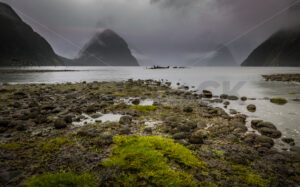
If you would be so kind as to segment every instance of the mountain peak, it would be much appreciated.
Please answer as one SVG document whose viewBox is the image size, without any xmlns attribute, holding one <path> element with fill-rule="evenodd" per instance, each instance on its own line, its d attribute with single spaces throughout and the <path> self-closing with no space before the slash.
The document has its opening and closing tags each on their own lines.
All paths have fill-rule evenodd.
<svg viewBox="0 0 300 187">
<path fill-rule="evenodd" d="M 110 29 L 106 29 L 96 33 L 94 37 L 87 43 L 80 53 L 79 62 L 88 65 L 97 65 L 101 66 L 105 65 L 110 66 L 139 66 L 137 61 L 129 49 L 128 45 L 125 40 L 114 31 Z"/>
</svg>

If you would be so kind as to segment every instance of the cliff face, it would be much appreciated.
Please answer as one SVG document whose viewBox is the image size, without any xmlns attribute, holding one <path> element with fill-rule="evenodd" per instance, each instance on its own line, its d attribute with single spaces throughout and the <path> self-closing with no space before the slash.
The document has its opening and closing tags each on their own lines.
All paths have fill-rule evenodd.
<svg viewBox="0 0 300 187">
<path fill-rule="evenodd" d="M 300 27 L 297 28 L 282 30 L 272 35 L 269 39 L 264 42 L 253 51 L 249 56 L 242 64 L 242 66 L 293 66 L 300 66 Z"/>
<path fill-rule="evenodd" d="M 137 66 L 139 65 L 135 57 L 132 55 L 130 50 L 127 45 L 126 41 L 113 31 L 111 30 L 106 30 L 96 34 L 85 46 L 81 51 L 79 57 L 76 61 L 76 65 L 95 66 Z"/>
<path fill-rule="evenodd" d="M 1 27 L 0 32 L 0 66 L 43 66 L 64 65 L 61 59 L 56 55 L 51 47 L 47 41 L 33 30 L 30 26 L 23 22 L 22 20 L 10 6 L 4 3 L 0 3 L 0 23 Z"/>
<path fill-rule="evenodd" d="M 225 46 L 220 46 L 214 53 L 205 58 L 201 59 L 194 60 L 193 65 L 194 66 L 237 66 L 236 62 L 234 58 L 229 49 Z"/>
</svg>

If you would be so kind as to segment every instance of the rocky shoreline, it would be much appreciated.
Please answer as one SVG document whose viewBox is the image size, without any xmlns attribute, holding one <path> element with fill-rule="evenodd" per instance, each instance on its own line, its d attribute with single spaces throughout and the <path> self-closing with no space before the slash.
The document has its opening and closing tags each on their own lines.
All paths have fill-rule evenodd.
<svg viewBox="0 0 300 187">
<path fill-rule="evenodd" d="M 298 82 L 299 84 L 300 80 L 300 74 L 275 74 L 271 75 L 262 75 L 265 80 L 268 81 L 275 81 L 290 82 Z"/>
<path fill-rule="evenodd" d="M 175 90 L 170 87 L 170 83 L 150 80 L 138 81 L 129 80 L 122 82 L 101 82 L 68 84 L 10 85 L 5 85 L 0 90 L 0 184 L 4 186 L 33 186 L 47 180 L 56 181 L 64 176 L 64 180 L 72 179 L 73 183 L 87 180 L 88 186 L 124 186 L 131 184 L 138 186 L 289 186 L 298 186 L 300 182 L 300 152 L 299 147 L 295 146 L 292 139 L 286 138 L 281 139 L 291 146 L 291 151 L 279 151 L 274 148 L 274 139 L 279 139 L 281 134 L 272 123 L 253 119 L 251 126 L 257 133 L 248 132 L 246 124 L 247 116 L 233 111 L 228 114 L 220 108 L 210 106 L 203 100 L 211 100 L 230 105 L 230 100 L 247 99 L 234 96 L 222 95 L 217 98 L 211 92 L 206 90 L 201 94 L 186 90 Z M 118 115 L 119 119 L 109 122 L 100 117 L 107 115 Z M 256 111 L 255 106 L 248 106 L 248 111 Z M 87 116 L 94 120 L 88 123 Z M 146 100 L 153 102 L 147 105 Z"/>
</svg>

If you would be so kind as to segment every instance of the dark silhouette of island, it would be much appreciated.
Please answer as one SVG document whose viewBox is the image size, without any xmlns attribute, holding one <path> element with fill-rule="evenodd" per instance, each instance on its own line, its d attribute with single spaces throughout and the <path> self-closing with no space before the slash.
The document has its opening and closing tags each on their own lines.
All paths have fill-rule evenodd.
<svg viewBox="0 0 300 187">
<path fill-rule="evenodd" d="M 86 44 L 84 48 L 80 51 L 79 58 L 73 61 L 70 65 L 93 66 L 139 66 L 138 62 L 131 52 L 125 40 L 116 33 L 109 29 L 107 29 L 98 33 Z"/>
<path fill-rule="evenodd" d="M 293 27 L 295 28 L 284 29 L 279 31 L 274 34 L 268 39 L 256 48 L 249 56 L 241 65 L 244 66 L 288 66 L 292 67 L 296 66 L 300 66 L 300 27 Z"/>
<path fill-rule="evenodd" d="M 0 23 L 1 27 L 0 32 L 0 66 L 51 66 L 64 65 L 64 62 L 57 56 L 48 42 L 41 36 L 37 33 L 27 24 L 22 21 L 22 20 L 10 6 L 6 4 L 0 2 Z"/>
<path fill-rule="evenodd" d="M 237 66 L 237 64 L 232 54 L 229 49 L 225 46 L 224 45 L 220 45 L 216 51 L 206 57 L 198 59 L 195 59 L 187 64 L 190 66 Z"/>
</svg>

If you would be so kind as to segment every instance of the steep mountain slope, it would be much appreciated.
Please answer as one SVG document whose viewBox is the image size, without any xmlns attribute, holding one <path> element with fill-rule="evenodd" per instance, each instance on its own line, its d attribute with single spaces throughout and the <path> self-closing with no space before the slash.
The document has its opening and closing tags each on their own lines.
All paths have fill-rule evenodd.
<svg viewBox="0 0 300 187">
<path fill-rule="evenodd" d="M 76 61 L 76 65 L 95 66 L 137 66 L 139 65 L 135 57 L 132 55 L 130 50 L 126 41 L 113 31 L 108 29 L 103 31 L 96 34 L 85 46 L 81 51 L 79 57 Z"/>
<path fill-rule="evenodd" d="M 255 49 L 249 56 L 242 64 L 242 66 L 300 66 L 300 27 L 282 30 L 274 34 L 268 39 Z"/>
<path fill-rule="evenodd" d="M 47 41 L 33 30 L 30 26 L 23 22 L 22 20 L 10 6 L 6 4 L 0 2 L 0 23 L 1 27 L 0 32 L 0 66 L 44 66 L 63 65 L 63 63 L 60 59 L 55 53 Z"/>
</svg>

